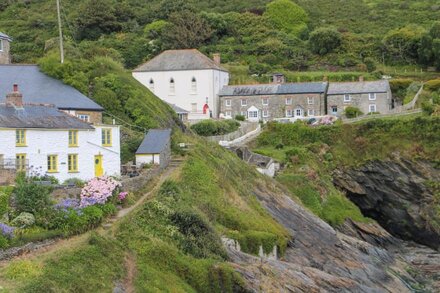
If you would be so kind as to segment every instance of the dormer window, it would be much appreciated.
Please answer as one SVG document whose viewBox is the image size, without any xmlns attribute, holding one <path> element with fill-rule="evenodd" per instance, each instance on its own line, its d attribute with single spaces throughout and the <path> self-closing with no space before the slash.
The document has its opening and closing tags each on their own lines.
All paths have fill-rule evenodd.
<svg viewBox="0 0 440 293">
<path fill-rule="evenodd" d="M 197 82 L 195 77 L 192 77 L 191 84 L 191 93 L 193 94 L 197 93 Z"/>
<path fill-rule="evenodd" d="M 169 88 L 169 93 L 170 95 L 174 95 L 175 93 L 175 82 L 173 78 L 170 79 Z"/>
<path fill-rule="evenodd" d="M 154 80 L 151 78 L 149 82 L 149 88 L 151 92 L 154 92 Z"/>
</svg>

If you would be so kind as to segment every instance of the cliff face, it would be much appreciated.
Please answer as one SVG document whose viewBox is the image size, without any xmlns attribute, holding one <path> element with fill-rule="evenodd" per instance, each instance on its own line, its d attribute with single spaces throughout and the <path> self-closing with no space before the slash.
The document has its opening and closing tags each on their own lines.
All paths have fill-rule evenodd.
<svg viewBox="0 0 440 293">
<path fill-rule="evenodd" d="M 345 191 L 347 195 L 362 211 L 365 215 L 376 220 L 384 228 L 393 235 L 404 240 L 410 240 L 436 249 L 440 249 L 440 203 L 431 184 L 440 183 L 440 170 L 433 167 L 430 163 L 423 161 L 412 161 L 396 156 L 391 159 L 383 161 L 372 161 L 361 167 L 344 170 L 337 170 L 334 174 L 334 183 L 340 188 Z"/>
</svg>

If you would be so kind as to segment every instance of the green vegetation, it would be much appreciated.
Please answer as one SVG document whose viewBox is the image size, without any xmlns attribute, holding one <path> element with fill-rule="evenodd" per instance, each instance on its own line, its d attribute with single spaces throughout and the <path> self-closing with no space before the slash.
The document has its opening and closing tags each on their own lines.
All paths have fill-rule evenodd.
<svg viewBox="0 0 440 293">
<path fill-rule="evenodd" d="M 350 107 L 350 106 L 345 109 L 344 113 L 347 118 L 354 118 L 363 115 L 363 112 L 359 110 L 361 109 L 354 107 Z"/>
<path fill-rule="evenodd" d="M 196 134 L 203 136 L 209 136 L 222 135 L 230 133 L 239 129 L 240 123 L 234 120 L 204 120 L 192 125 L 191 128 Z"/>
</svg>

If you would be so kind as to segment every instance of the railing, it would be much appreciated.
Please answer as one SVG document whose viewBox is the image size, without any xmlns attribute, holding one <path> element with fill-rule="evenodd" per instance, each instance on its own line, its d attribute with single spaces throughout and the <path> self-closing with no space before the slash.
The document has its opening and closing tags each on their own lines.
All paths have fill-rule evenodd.
<svg viewBox="0 0 440 293">
<path fill-rule="evenodd" d="M 22 160 L 20 159 L 10 159 L 0 158 L 0 170 L 8 170 L 23 171 L 27 171 L 29 167 L 29 160 L 27 159 Z"/>
</svg>

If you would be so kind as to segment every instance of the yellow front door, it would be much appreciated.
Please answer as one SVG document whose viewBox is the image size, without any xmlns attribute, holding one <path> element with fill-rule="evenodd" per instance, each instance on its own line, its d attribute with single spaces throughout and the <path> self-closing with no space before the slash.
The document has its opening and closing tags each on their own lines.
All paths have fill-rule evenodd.
<svg viewBox="0 0 440 293">
<path fill-rule="evenodd" d="M 102 157 L 102 155 L 96 155 L 95 158 L 94 162 L 95 168 L 95 176 L 98 177 L 102 176 L 103 174 Z"/>
</svg>

